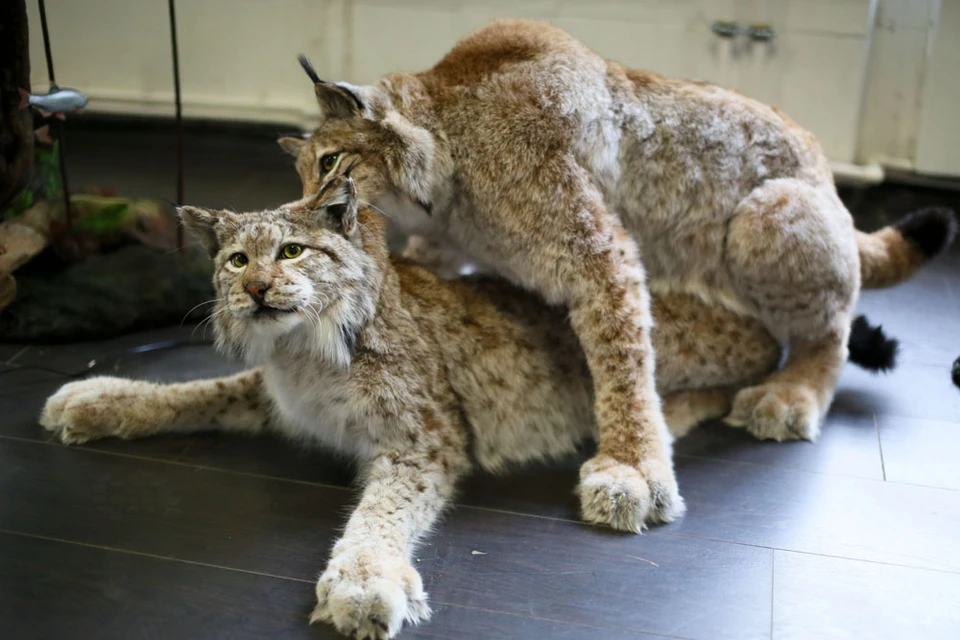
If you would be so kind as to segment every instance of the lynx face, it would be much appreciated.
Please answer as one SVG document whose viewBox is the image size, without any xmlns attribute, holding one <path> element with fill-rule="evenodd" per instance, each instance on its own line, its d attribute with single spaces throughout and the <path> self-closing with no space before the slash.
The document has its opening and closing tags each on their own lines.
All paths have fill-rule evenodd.
<svg viewBox="0 0 960 640">
<path fill-rule="evenodd" d="M 356 190 L 350 178 L 338 178 L 335 186 L 327 190 L 320 202 L 302 201 L 271 210 L 252 213 L 236 213 L 184 207 L 179 210 L 185 224 L 204 244 L 213 258 L 216 299 L 212 320 L 218 348 L 254 364 L 266 362 L 279 346 L 305 347 L 334 363 L 344 365 L 350 362 L 354 332 L 372 311 L 369 276 L 373 263 L 358 243 Z"/>
<path fill-rule="evenodd" d="M 377 124 L 358 115 L 348 117 L 325 119 L 308 139 L 292 138 L 282 138 L 278 141 L 282 148 L 296 159 L 296 168 L 301 180 L 304 198 L 315 196 L 327 183 L 336 178 L 349 162 L 356 158 L 363 158 L 363 162 L 359 162 L 351 174 L 363 199 L 372 201 L 389 189 L 383 151 L 382 132 Z"/>
<path fill-rule="evenodd" d="M 308 138 L 282 137 L 277 141 L 285 151 L 296 159 L 296 168 L 301 180 L 304 199 L 322 191 L 343 170 L 348 158 L 362 158 L 351 175 L 361 199 L 369 203 L 376 203 L 386 197 L 398 198 L 403 206 L 414 205 L 425 212 L 430 210 L 431 190 L 439 172 L 449 163 L 438 157 L 434 136 L 422 121 L 428 117 L 420 113 L 419 124 L 402 114 L 396 105 L 407 105 L 423 98 L 423 86 L 405 73 L 389 76 L 376 86 L 357 87 L 343 83 L 333 83 L 320 80 L 307 62 L 305 68 L 315 83 L 315 91 L 321 115 L 320 124 Z"/>
</svg>

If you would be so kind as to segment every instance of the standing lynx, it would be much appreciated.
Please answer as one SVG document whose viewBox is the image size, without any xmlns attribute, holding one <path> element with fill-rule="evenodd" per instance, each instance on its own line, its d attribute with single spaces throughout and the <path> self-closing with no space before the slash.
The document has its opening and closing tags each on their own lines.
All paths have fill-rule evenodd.
<svg viewBox="0 0 960 640">
<path fill-rule="evenodd" d="M 499 473 L 518 463 L 571 453 L 582 440 L 596 437 L 590 376 L 583 353 L 563 311 L 499 279 L 446 282 L 422 267 L 388 256 L 384 221 L 368 207 L 357 211 L 356 193 L 349 179 L 339 179 L 317 201 L 296 203 L 273 211 L 239 214 L 184 207 L 180 215 L 213 255 L 216 305 L 211 319 L 220 350 L 241 356 L 257 368 L 226 378 L 167 385 L 113 378 L 94 378 L 65 385 L 46 404 L 40 422 L 67 444 L 107 437 L 137 438 L 165 432 L 188 432 L 212 427 L 239 433 L 283 432 L 298 440 L 322 444 L 358 459 L 363 493 L 317 585 L 317 604 L 311 620 L 332 622 L 341 632 L 362 638 L 391 638 L 405 621 L 418 622 L 430 615 L 421 579 L 410 562 L 413 549 L 451 499 L 456 481 L 470 469 L 471 458 L 484 468 Z M 657 298 L 652 307 L 659 324 L 653 334 L 659 360 L 658 389 L 663 394 L 670 426 L 679 436 L 700 421 L 727 412 L 731 391 L 760 379 L 777 365 L 782 349 L 759 322 L 681 293 Z"/>
<path fill-rule="evenodd" d="M 580 498 L 584 519 L 636 532 L 646 522 L 674 520 L 684 509 L 672 467 L 669 439 L 654 382 L 649 291 L 684 292 L 757 319 L 790 349 L 786 366 L 738 394 L 728 419 L 762 437 L 815 439 L 846 356 L 848 330 L 860 287 L 895 282 L 943 245 L 948 218 L 934 214 L 912 222 L 921 244 L 908 244 L 900 232 L 858 233 L 836 192 L 828 164 L 815 138 L 777 110 L 708 84 L 673 80 L 630 69 L 599 56 L 562 31 L 540 22 L 500 20 L 465 37 L 433 68 L 417 74 L 395 73 L 368 87 L 322 81 L 303 58 L 302 63 L 313 80 L 323 118 L 308 141 L 285 137 L 280 144 L 296 158 L 305 197 L 323 189 L 347 153 L 364 159 L 354 173 L 362 199 L 394 212 L 394 221 L 411 232 L 432 236 L 463 249 L 479 264 L 567 309 L 592 375 L 595 418 L 599 428 L 598 454 L 581 468 Z"/>
</svg>

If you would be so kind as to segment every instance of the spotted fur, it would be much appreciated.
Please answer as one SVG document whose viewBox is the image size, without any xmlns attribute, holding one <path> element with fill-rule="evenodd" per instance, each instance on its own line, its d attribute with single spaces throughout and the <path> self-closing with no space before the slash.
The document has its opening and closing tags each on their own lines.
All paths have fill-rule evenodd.
<svg viewBox="0 0 960 640">
<path fill-rule="evenodd" d="M 385 225 L 380 215 L 365 207 L 357 213 L 356 194 L 346 178 L 315 203 L 307 200 L 270 211 L 240 214 L 183 207 L 183 221 L 206 245 L 214 259 L 217 300 L 212 316 L 218 349 L 245 359 L 254 368 L 232 377 L 170 385 L 112 378 L 94 378 L 66 385 L 46 403 L 40 422 L 71 445 L 108 436 L 127 438 L 212 428 L 244 433 L 276 432 L 353 456 L 361 463 L 363 494 L 317 585 L 317 604 L 312 620 L 330 622 L 346 634 L 364 638 L 392 638 L 404 621 L 416 623 L 430 616 L 421 580 L 409 560 L 415 544 L 449 503 L 457 480 L 475 463 L 497 473 L 524 462 L 572 453 L 583 440 L 598 436 L 590 371 L 564 308 L 546 303 L 498 278 L 483 277 L 448 282 L 404 258 L 388 256 Z M 672 427 L 679 435 L 706 418 L 720 416 L 729 409 L 731 390 L 756 381 L 777 365 L 781 348 L 760 323 L 685 295 L 673 295 L 653 304 L 660 325 L 653 335 L 661 357 L 659 381 Z M 260 305 L 244 288 L 251 280 L 268 285 Z M 297 259 L 282 259 L 282 248 L 293 242 L 305 248 Z M 240 269 L 230 259 L 241 252 L 249 261 Z M 617 468 L 603 468 L 598 473 L 617 474 Z M 633 482 L 613 474 L 613 481 Z"/>
<path fill-rule="evenodd" d="M 592 375 L 595 422 L 599 430 L 598 458 L 585 466 L 580 498 L 585 519 L 635 531 L 648 522 L 673 520 L 684 511 L 671 464 L 669 437 L 655 386 L 650 292 L 687 294 L 754 318 L 790 348 L 786 366 L 736 396 L 729 421 L 762 437 L 815 439 L 846 357 L 848 332 L 861 285 L 861 252 L 869 253 L 869 277 L 883 283 L 902 279 L 927 258 L 911 247 L 907 231 L 897 229 L 880 238 L 858 233 L 836 192 L 829 167 L 816 139 L 778 110 L 709 84 L 675 80 L 631 69 L 597 55 L 559 29 L 529 20 L 497 21 L 466 36 L 434 67 L 416 74 L 394 73 L 369 86 L 314 82 L 322 120 L 309 139 L 286 138 L 280 144 L 295 157 L 305 196 L 316 194 L 339 170 L 323 168 L 324 156 L 359 154 L 364 160 L 355 173 L 361 198 L 390 212 L 397 227 L 435 241 L 567 310 Z"/>
<path fill-rule="evenodd" d="M 95 378 L 68 384 L 48 400 L 40 420 L 65 443 L 76 444 L 103 437 L 137 438 L 160 433 L 213 429 L 250 434 L 272 431 L 311 445 L 323 446 L 356 458 L 362 471 L 363 496 L 317 585 L 317 604 L 312 620 L 329 622 L 346 634 L 364 638 L 392 638 L 404 621 L 416 623 L 430 616 L 421 579 L 409 561 L 415 545 L 450 502 L 456 482 L 475 465 L 496 473 L 526 462 L 572 454 L 583 441 L 598 438 L 590 370 L 565 308 L 550 304 L 498 277 L 478 276 L 446 280 L 406 258 L 388 255 L 385 220 L 370 207 L 360 207 L 353 180 L 341 175 L 318 196 L 268 211 L 241 214 L 184 207 L 180 213 L 187 227 L 205 244 L 215 263 L 216 304 L 211 319 L 220 351 L 243 358 L 254 368 L 231 377 L 168 385 L 113 378 Z M 704 420 L 727 414 L 734 392 L 761 379 L 777 366 L 782 348 L 760 322 L 687 294 L 666 294 L 652 301 L 658 388 L 671 432 L 679 437 Z M 632 478 L 595 462 L 581 482 L 588 490 L 598 476 L 631 488 Z M 285 258 L 283 248 L 292 243 L 304 248 L 296 258 Z M 237 253 L 248 258 L 241 268 L 233 263 Z M 253 294 L 245 290 L 250 282 L 261 283 Z M 622 498 L 645 494 L 632 490 Z"/>
</svg>

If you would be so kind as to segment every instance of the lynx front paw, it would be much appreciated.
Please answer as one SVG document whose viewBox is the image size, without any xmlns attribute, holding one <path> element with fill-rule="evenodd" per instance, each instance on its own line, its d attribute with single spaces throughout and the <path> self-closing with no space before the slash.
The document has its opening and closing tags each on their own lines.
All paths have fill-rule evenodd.
<svg viewBox="0 0 960 640">
<path fill-rule="evenodd" d="M 419 574 L 404 558 L 398 557 L 390 551 L 374 547 L 356 547 L 336 552 L 319 580 L 316 590 L 318 603 L 310 619 L 311 623 L 322 621 L 332 624 L 342 633 L 353 638 L 381 640 L 394 637 L 399 631 L 404 621 L 415 624 L 430 617 L 430 611 Z"/>
<path fill-rule="evenodd" d="M 820 411 L 814 391 L 804 386 L 790 385 L 779 383 L 768 383 L 743 389 L 735 396 L 731 413 L 723 420 L 733 427 L 742 427 L 759 439 L 815 441 L 819 434 Z"/>
<path fill-rule="evenodd" d="M 645 461 L 639 470 L 607 456 L 599 455 L 584 464 L 580 472 L 581 481 L 578 489 L 583 517 L 586 521 L 599 524 L 606 524 L 616 529 L 638 533 L 649 523 L 669 522 L 681 516 L 685 510 L 671 466 L 659 461 Z"/>
<path fill-rule="evenodd" d="M 58 435 L 63 444 L 80 444 L 88 441 L 111 436 L 130 437 L 137 435 L 157 421 L 157 417 L 151 413 L 147 397 L 154 385 L 146 382 L 107 377 L 98 377 L 67 384 L 48 399 L 40 418 L 40 425 Z"/>
</svg>

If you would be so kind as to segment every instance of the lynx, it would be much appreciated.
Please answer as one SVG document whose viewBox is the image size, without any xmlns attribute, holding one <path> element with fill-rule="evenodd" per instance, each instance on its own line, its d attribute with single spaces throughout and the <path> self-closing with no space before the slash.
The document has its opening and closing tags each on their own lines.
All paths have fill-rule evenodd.
<svg viewBox="0 0 960 640">
<path fill-rule="evenodd" d="M 219 350 L 242 358 L 253 367 L 232 377 L 165 385 L 102 376 L 67 384 L 48 400 L 40 421 L 65 443 L 76 444 L 103 437 L 138 438 L 160 433 L 184 433 L 213 428 L 248 435 L 272 430 L 307 443 L 331 447 L 359 460 L 363 494 L 317 585 L 317 604 L 311 620 L 331 622 L 341 632 L 363 638 L 392 638 L 405 620 L 413 624 L 430 616 L 421 579 L 409 561 L 415 545 L 450 502 L 457 481 L 475 465 L 497 473 L 527 461 L 566 455 L 599 432 L 593 417 L 593 387 L 587 362 L 563 307 L 547 305 L 537 297 L 495 277 L 446 281 L 403 258 L 388 255 L 385 223 L 380 214 L 358 204 L 354 182 L 341 175 L 318 196 L 271 211 L 241 214 L 184 207 L 182 220 L 209 250 L 215 264 L 216 305 L 211 317 Z M 760 322 L 684 294 L 669 294 L 653 300 L 658 383 L 670 429 L 679 436 L 704 419 L 726 414 L 733 392 L 762 378 L 778 365 L 782 348 Z"/>
<path fill-rule="evenodd" d="M 567 311 L 591 373 L 598 452 L 582 466 L 579 493 L 584 519 L 636 532 L 646 523 L 673 520 L 685 510 L 672 467 L 670 441 L 656 388 L 649 292 L 686 294 L 755 319 L 789 349 L 786 365 L 738 392 L 726 419 L 763 438 L 815 440 L 846 356 L 849 329 L 860 289 L 898 283 L 947 243 L 953 217 L 936 211 L 874 234 L 859 233 L 838 196 L 828 164 L 816 139 L 778 110 L 715 86 L 637 71 L 601 57 L 558 28 L 533 21 L 497 21 L 466 36 L 434 67 L 420 73 L 394 73 L 367 87 L 322 81 L 304 57 L 301 62 L 314 83 L 322 120 L 309 139 L 283 138 L 279 143 L 295 157 L 304 197 L 317 194 L 337 175 L 345 157 L 359 155 L 363 160 L 354 173 L 362 199 L 391 212 L 398 228 L 436 240 Z"/>
</svg>

